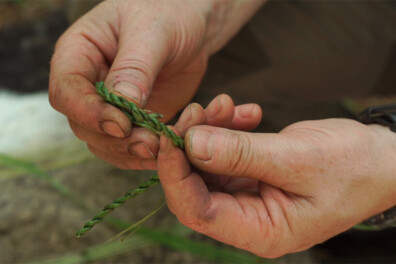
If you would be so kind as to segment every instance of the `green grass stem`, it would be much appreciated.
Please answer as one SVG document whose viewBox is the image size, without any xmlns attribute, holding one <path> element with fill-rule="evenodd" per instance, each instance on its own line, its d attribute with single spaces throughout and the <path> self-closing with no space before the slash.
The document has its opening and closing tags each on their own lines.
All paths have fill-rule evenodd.
<svg viewBox="0 0 396 264">
<path fill-rule="evenodd" d="M 82 251 L 77 253 L 67 254 L 63 256 L 52 257 L 52 258 L 40 261 L 34 262 L 31 264 L 69 264 L 90 263 L 108 259 L 117 256 L 131 252 L 151 245 L 151 243 L 144 239 L 139 237 L 135 237 L 132 239 L 128 239 L 128 241 L 122 242 L 118 241 L 110 243 L 106 243 L 90 247 Z"/>
<path fill-rule="evenodd" d="M 67 254 L 63 256 L 56 257 L 47 261 L 35 263 L 71 263 L 69 264 L 91 262 L 105 259 L 128 252 L 129 248 L 131 250 L 143 247 L 151 243 L 156 243 L 178 251 L 186 252 L 206 260 L 221 263 L 267 263 L 269 262 L 249 253 L 237 250 L 227 246 L 217 246 L 204 242 L 192 240 L 172 232 L 172 230 L 164 231 L 160 229 L 141 227 L 136 231 L 136 236 L 123 242 L 117 242 L 102 245 L 94 246 L 86 250 L 79 253 Z M 45 171 L 35 164 L 28 161 L 11 157 L 4 154 L 0 154 L 0 165 L 6 166 L 17 170 L 21 170 L 28 174 L 32 175 L 50 184 L 52 188 L 85 210 L 92 212 L 95 210 L 86 205 L 81 199 L 60 182 L 53 178 Z M 128 228 L 131 224 L 117 218 L 108 216 L 105 221 L 114 227 L 121 230 Z"/>
</svg>

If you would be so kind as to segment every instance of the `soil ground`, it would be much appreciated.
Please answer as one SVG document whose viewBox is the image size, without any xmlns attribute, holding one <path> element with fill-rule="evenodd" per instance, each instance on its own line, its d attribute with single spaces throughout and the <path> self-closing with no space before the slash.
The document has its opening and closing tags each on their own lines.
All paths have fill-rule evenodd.
<svg viewBox="0 0 396 264">
<path fill-rule="evenodd" d="M 57 193 L 46 183 L 30 174 L 21 174 L 0 180 L 0 263 L 22 263 L 82 252 L 87 248 L 105 241 L 118 232 L 109 225 L 101 225 L 83 239 L 75 239 L 74 234 L 84 221 L 91 217 L 91 213 L 78 207 Z M 49 64 L 55 42 L 68 25 L 64 8 L 64 1 L 21 1 L 0 2 L 0 86 L 19 93 L 33 92 L 47 89 Z M 303 253 L 291 255 L 276 261 L 280 263 L 344 263 L 348 262 L 363 263 L 396 263 L 396 229 L 379 232 L 349 231 L 325 243 Z M 150 172 L 140 172 L 122 171 L 91 157 L 87 161 L 60 169 L 51 170 L 50 175 L 61 182 L 80 196 L 92 207 L 99 208 L 126 191 L 131 186 L 135 186 L 144 180 Z M 156 244 L 151 244 L 134 251 L 96 262 L 102 263 L 211 263 L 198 257 Z M 274 131 L 294 121 L 300 120 L 309 113 L 318 113 L 310 118 L 320 118 L 328 116 L 345 116 L 345 111 L 336 103 L 319 106 L 324 111 L 317 112 L 318 105 L 314 105 L 298 114 L 292 115 L 280 112 L 277 123 L 263 123 L 260 129 L 264 131 Z M 115 215 L 130 222 L 138 220 L 146 214 L 162 196 L 161 188 L 155 187 L 147 194 L 122 207 Z M 217 242 L 178 226 L 177 219 L 165 208 L 147 223 L 146 227 L 163 228 L 179 232 L 189 239 L 205 241 L 220 246 Z M 219 89 L 202 89 L 195 100 L 204 104 L 223 90 Z M 227 48 L 214 58 L 218 65 L 229 62 Z M 63 159 L 61 150 L 50 155 L 50 160 Z M 87 151 L 81 143 L 74 141 L 70 146 L 75 146 L 81 152 Z M 217 75 L 208 76 L 212 82 L 228 76 Z M 241 96 L 236 91 L 235 96 L 243 103 L 248 99 Z M 234 71 L 241 71 L 236 64 Z M 210 67 L 208 72 L 217 70 Z M 44 161 L 48 158 L 44 152 Z M 205 79 L 203 86 L 209 81 Z"/>
</svg>

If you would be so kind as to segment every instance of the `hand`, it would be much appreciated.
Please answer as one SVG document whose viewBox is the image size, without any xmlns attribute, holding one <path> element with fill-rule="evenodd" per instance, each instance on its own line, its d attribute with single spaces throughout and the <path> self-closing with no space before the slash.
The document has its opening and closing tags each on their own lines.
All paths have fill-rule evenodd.
<svg viewBox="0 0 396 264">
<path fill-rule="evenodd" d="M 396 135 L 386 128 L 375 125 L 367 126 L 351 120 L 338 119 L 300 122 L 286 128 L 277 134 L 255 134 L 207 126 L 196 126 L 189 129 L 185 136 L 187 154 L 176 148 L 165 138 L 161 136 L 160 149 L 158 160 L 158 173 L 165 191 L 169 207 L 182 223 L 191 228 L 225 243 L 247 250 L 263 257 L 272 258 L 306 249 L 348 229 L 365 219 L 396 204 L 396 178 L 394 174 L 396 155 Z M 248 188 L 244 185 L 227 189 L 220 181 L 215 191 L 207 183 L 207 179 L 218 176 L 253 180 Z"/>
<path fill-rule="evenodd" d="M 210 103 L 205 110 L 198 103 L 192 103 L 186 107 L 175 126 L 175 129 L 180 133 L 182 137 L 185 137 L 187 131 L 190 127 L 198 125 L 209 125 L 217 127 L 221 127 L 243 131 L 251 131 L 262 121 L 262 109 L 256 104 L 247 104 L 235 106 L 231 98 L 226 93 L 218 96 L 210 102 Z M 230 177 L 222 175 L 204 174 L 203 172 L 202 176 L 208 186 L 212 190 L 217 190 L 220 188 L 228 191 L 244 189 L 248 190 L 257 186 L 257 180 L 245 178 Z"/>
<path fill-rule="evenodd" d="M 50 101 L 54 108 L 66 115 L 75 134 L 81 139 L 87 142 L 91 150 L 100 157 L 122 168 L 147 169 L 155 169 L 155 160 L 158 150 L 158 140 L 156 136 L 141 129 L 132 129 L 130 122 L 121 111 L 107 104 L 95 93 L 94 83 L 103 79 L 107 87 L 137 103 L 140 107 L 144 107 L 164 115 L 163 121 L 167 121 L 192 98 L 205 72 L 208 57 L 223 46 L 261 5 L 261 1 L 220 1 L 216 0 L 206 1 L 152 1 L 148 0 L 134 1 L 108 0 L 103 2 L 71 26 L 59 40 L 51 63 L 50 84 Z"/>
</svg>

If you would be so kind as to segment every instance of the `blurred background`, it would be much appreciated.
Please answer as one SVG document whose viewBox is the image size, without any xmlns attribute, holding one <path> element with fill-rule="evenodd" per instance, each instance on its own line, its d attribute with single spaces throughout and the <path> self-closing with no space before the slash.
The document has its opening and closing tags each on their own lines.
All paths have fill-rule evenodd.
<svg viewBox="0 0 396 264">
<path fill-rule="evenodd" d="M 0 263 L 235 263 L 396 263 L 396 229 L 381 231 L 351 230 L 307 251 L 268 261 L 224 245 L 201 235 L 179 224 L 176 218 L 165 207 L 149 219 L 135 234 L 124 241 L 107 241 L 128 226 L 140 220 L 152 211 L 163 197 L 161 188 L 156 186 L 115 211 L 110 221 L 100 224 L 82 238 L 75 238 L 75 232 L 103 206 L 149 178 L 156 172 L 122 171 L 90 155 L 84 143 L 75 138 L 68 126 L 66 118 L 52 109 L 48 102 L 49 64 L 56 40 L 77 18 L 96 5 L 98 1 L 74 0 L 0 0 L 0 243 Z M 194 100 L 205 106 L 214 96 L 224 92 L 229 93 L 237 103 L 256 102 L 264 108 L 264 116 L 259 131 L 278 131 L 289 124 L 300 120 L 333 117 L 355 117 L 356 113 L 367 106 L 396 101 L 396 20 L 394 2 L 375 4 L 363 1 L 281 2 L 269 2 L 246 27 L 224 49 L 211 59 L 202 87 Z M 326 33 L 336 35 L 340 40 L 335 44 L 317 37 Z M 308 20 L 319 21 L 317 28 L 310 28 Z M 329 16 L 314 15 L 317 10 Z M 318 48 L 303 43 L 318 43 Z M 340 92 L 347 94 L 340 99 Z"/>
</svg>

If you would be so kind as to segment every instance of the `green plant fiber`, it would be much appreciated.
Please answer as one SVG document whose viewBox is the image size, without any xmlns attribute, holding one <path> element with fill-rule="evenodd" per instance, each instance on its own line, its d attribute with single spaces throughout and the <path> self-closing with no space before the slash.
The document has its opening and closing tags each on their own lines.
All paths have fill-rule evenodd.
<svg viewBox="0 0 396 264">
<path fill-rule="evenodd" d="M 80 252 L 66 254 L 34 263 L 71 263 L 85 263 L 108 259 L 121 254 L 148 246 L 152 243 L 156 243 L 178 251 L 187 252 L 208 261 L 220 263 L 268 263 L 268 261 L 248 253 L 225 246 L 217 246 L 204 242 L 191 240 L 176 232 L 172 233 L 172 229 L 165 231 L 160 229 L 152 228 L 140 227 L 136 232 L 135 236 L 123 242 L 119 241 L 115 242 L 96 245 Z M 26 174 L 31 175 L 48 183 L 56 191 L 83 209 L 91 212 L 96 211 L 86 205 L 82 199 L 61 183 L 52 177 L 44 170 L 37 165 L 28 161 L 15 158 L 4 154 L 0 154 L 0 166 L 20 171 L 24 171 Z M 111 217 L 107 217 L 105 221 L 111 225 L 121 230 L 130 227 L 131 224 L 117 218 Z"/>
</svg>

